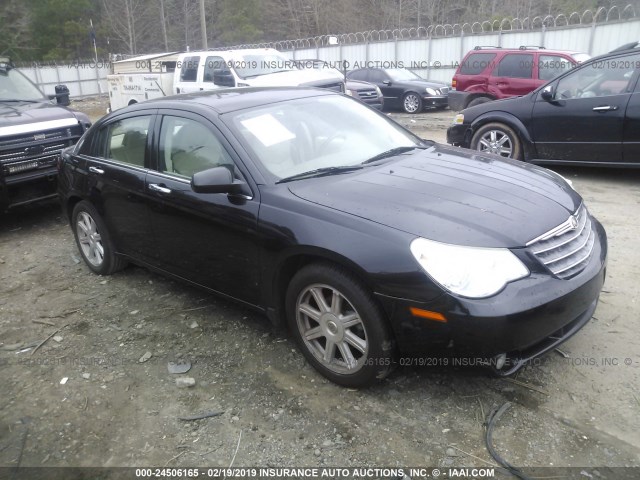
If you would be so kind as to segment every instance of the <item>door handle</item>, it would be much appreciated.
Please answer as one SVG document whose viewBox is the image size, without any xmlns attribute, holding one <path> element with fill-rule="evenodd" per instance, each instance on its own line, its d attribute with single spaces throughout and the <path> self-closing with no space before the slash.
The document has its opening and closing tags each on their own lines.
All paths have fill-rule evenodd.
<svg viewBox="0 0 640 480">
<path fill-rule="evenodd" d="M 601 106 L 595 107 L 591 110 L 598 112 L 602 112 L 607 111 L 617 110 L 618 107 L 617 106 L 613 106 L 607 105 L 605 106 Z"/>
<path fill-rule="evenodd" d="M 96 167 L 90 166 L 88 170 L 89 170 L 89 172 L 102 175 L 103 173 L 104 175 L 104 170 Z"/>
<path fill-rule="evenodd" d="M 165 194 L 169 194 L 171 193 L 171 189 L 165 187 L 157 184 L 149 184 L 148 186 L 150 190 L 160 193 Z"/>
</svg>

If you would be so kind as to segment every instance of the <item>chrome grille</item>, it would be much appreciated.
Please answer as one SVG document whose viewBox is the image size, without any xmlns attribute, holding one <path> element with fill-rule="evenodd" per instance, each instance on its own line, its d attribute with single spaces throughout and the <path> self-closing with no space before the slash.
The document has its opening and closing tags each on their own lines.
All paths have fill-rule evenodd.
<svg viewBox="0 0 640 480">
<path fill-rule="evenodd" d="M 449 91 L 449 87 L 442 87 L 438 89 L 438 92 L 442 95 L 447 95 Z"/>
<path fill-rule="evenodd" d="M 63 149 L 75 143 L 82 134 L 82 127 L 79 125 L 66 128 L 12 136 L 0 140 L 0 163 L 5 174 L 9 175 L 42 168 L 47 168 L 56 164 L 57 159 Z"/>
<path fill-rule="evenodd" d="M 360 90 L 357 90 L 357 93 L 360 98 L 364 100 L 372 99 L 376 99 L 377 97 L 377 91 L 374 89 L 364 89 Z"/>
<path fill-rule="evenodd" d="M 567 279 L 581 272 L 586 266 L 591 256 L 595 241 L 595 235 L 587 209 L 582 204 L 574 215 L 570 216 L 568 220 L 562 224 L 527 244 L 533 254 L 556 276 L 563 279 Z"/>
</svg>

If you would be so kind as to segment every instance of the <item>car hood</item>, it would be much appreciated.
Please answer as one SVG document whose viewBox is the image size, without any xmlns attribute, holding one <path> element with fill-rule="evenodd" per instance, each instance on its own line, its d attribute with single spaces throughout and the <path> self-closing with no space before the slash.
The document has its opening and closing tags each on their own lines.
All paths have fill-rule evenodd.
<svg viewBox="0 0 640 480">
<path fill-rule="evenodd" d="M 72 111 L 44 101 L 39 103 L 25 102 L 0 102 L 0 136 L 11 135 L 25 133 L 35 132 L 52 128 L 60 128 L 78 125 L 78 120 Z"/>
<path fill-rule="evenodd" d="M 416 85 L 416 84 L 425 88 L 429 87 L 437 89 L 443 87 L 447 86 L 446 84 L 439 82 L 435 82 L 427 80 L 417 79 L 413 80 L 409 80 L 402 82 L 412 85 Z"/>
<path fill-rule="evenodd" d="M 581 198 L 560 176 L 546 169 L 517 161 L 503 160 L 498 157 L 436 144 L 430 148 L 403 155 L 399 159 L 346 174 L 298 181 L 289 185 L 290 191 L 299 198 L 435 241 L 462 245 L 517 248 L 564 222 L 580 206 Z"/>
<path fill-rule="evenodd" d="M 263 75 L 253 78 L 248 78 L 240 81 L 252 86 L 297 86 L 309 84 L 313 84 L 314 82 L 332 80 L 339 81 L 343 79 L 338 75 L 323 73 L 313 69 L 306 69 L 304 70 L 293 70 Z"/>
</svg>

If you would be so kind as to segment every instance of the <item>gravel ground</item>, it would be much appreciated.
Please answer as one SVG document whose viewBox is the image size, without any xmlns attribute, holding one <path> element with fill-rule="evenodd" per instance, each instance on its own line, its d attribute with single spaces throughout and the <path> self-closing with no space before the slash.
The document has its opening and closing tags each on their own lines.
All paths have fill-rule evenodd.
<svg viewBox="0 0 640 480">
<path fill-rule="evenodd" d="M 559 351 L 549 354 L 511 379 L 495 379 L 481 369 L 444 367 L 400 367 L 384 383 L 366 390 L 350 390 L 333 385 L 315 373 L 285 334 L 273 332 L 266 317 L 135 266 L 110 277 L 93 276 L 80 260 L 69 225 L 56 204 L 25 208 L 0 217 L 0 444 L 0 466 L 230 466 L 282 467 L 311 466 L 370 467 L 484 467 L 495 464 L 484 446 L 485 415 L 507 401 L 513 404 L 500 420 L 493 435 L 497 451 L 512 464 L 523 467 L 582 467 L 562 474 L 583 478 L 638 478 L 638 471 L 612 471 L 609 467 L 640 466 L 640 343 L 637 323 L 640 316 L 637 282 L 640 272 L 639 227 L 632 220 L 640 210 L 640 171 L 564 168 L 558 172 L 570 179 L 608 231 L 610 246 L 608 278 L 594 319 Z M 444 141 L 444 133 L 454 113 L 447 111 L 412 115 L 391 115 L 423 137 Z M 104 112 L 105 101 L 92 99 L 73 104 L 96 119 Z M 180 374 L 169 373 L 168 362 L 191 364 L 190 371 Z M 189 422 L 179 418 L 213 411 L 219 415 Z M 175 380 L 189 377 L 196 385 L 179 387 Z"/>
</svg>

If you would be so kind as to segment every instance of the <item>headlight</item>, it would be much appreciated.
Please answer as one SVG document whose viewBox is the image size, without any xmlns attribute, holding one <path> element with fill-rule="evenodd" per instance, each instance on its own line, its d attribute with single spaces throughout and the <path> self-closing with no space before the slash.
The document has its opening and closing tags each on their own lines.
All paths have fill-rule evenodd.
<svg viewBox="0 0 640 480">
<path fill-rule="evenodd" d="M 464 114 L 460 113 L 455 116 L 452 123 L 455 124 L 463 124 L 464 122 Z"/>
<path fill-rule="evenodd" d="M 346 89 L 346 94 L 353 97 L 358 97 L 358 95 L 356 91 L 350 89 Z"/>
<path fill-rule="evenodd" d="M 377 86 L 375 86 L 375 87 L 378 97 L 382 97 L 383 95 L 380 88 Z"/>
<path fill-rule="evenodd" d="M 413 255 L 425 271 L 430 276 L 445 289 L 457 295 L 473 298 L 482 298 L 491 296 L 503 289 L 508 282 L 529 276 L 529 270 L 510 250 L 503 248 L 486 248 L 461 246 L 442 243 L 421 238 L 417 238 L 411 244 L 410 248 Z"/>
<path fill-rule="evenodd" d="M 428 87 L 427 89 L 426 87 L 426 92 L 431 95 L 437 95 L 437 93 L 435 89 Z"/>
</svg>

